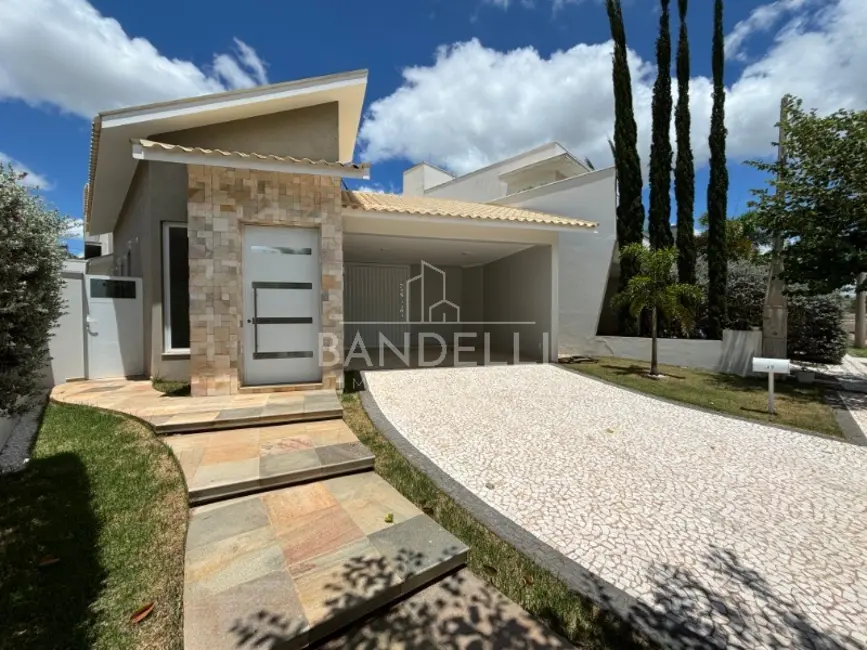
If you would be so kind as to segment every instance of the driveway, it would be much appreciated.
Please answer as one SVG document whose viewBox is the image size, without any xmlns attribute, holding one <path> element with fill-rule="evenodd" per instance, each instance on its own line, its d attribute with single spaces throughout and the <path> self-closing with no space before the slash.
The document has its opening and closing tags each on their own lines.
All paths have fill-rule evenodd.
<svg viewBox="0 0 867 650">
<path fill-rule="evenodd" d="M 867 448 L 697 411 L 626 391 L 554 366 L 529 365 L 367 372 L 368 395 L 398 434 L 470 494 L 570 561 L 601 579 L 640 611 L 651 611 L 657 621 L 698 646 L 758 648 L 867 648 Z"/>
</svg>

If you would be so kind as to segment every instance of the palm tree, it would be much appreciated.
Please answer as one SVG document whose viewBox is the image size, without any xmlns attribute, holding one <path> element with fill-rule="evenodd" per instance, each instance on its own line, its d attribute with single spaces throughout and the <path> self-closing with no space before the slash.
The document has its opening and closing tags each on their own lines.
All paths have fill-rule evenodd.
<svg viewBox="0 0 867 650">
<path fill-rule="evenodd" d="M 649 309 L 651 313 L 652 342 L 650 376 L 655 378 L 661 376 L 658 369 L 657 328 L 659 312 L 678 323 L 684 332 L 691 329 L 694 319 L 694 307 L 702 296 L 699 286 L 676 283 L 672 269 L 678 258 L 677 248 L 673 246 L 652 251 L 641 244 L 632 244 L 622 249 L 621 256 L 630 258 L 639 270 L 637 274 L 630 279 L 624 289 L 613 297 L 611 305 L 615 308 L 628 307 L 630 315 L 637 319 L 645 309 Z"/>
</svg>

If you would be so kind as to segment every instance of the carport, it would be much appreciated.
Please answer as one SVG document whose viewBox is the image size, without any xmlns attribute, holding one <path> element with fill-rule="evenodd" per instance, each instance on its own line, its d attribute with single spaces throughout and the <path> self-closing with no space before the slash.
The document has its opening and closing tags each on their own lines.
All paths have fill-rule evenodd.
<svg viewBox="0 0 867 650">
<path fill-rule="evenodd" d="M 343 255 L 344 261 L 344 347 L 349 368 L 442 366 L 551 359 L 556 350 L 556 249 L 558 229 L 548 224 L 521 223 L 498 219 L 478 219 L 354 209 L 345 202 Z"/>
</svg>

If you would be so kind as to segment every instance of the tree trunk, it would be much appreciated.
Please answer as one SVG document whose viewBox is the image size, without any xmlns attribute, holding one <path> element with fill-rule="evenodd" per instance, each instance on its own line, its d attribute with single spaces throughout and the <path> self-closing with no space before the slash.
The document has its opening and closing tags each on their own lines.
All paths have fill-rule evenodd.
<svg viewBox="0 0 867 650">
<path fill-rule="evenodd" d="M 651 313 L 651 333 L 652 343 L 651 362 L 650 375 L 655 376 L 659 375 L 658 366 L 657 335 L 657 311 L 656 307 L 653 307 Z"/>
<path fill-rule="evenodd" d="M 861 291 L 856 293 L 855 308 L 855 326 L 854 347 L 859 348 L 864 348 L 867 344 L 867 324 L 865 324 L 865 305 L 867 305 L 867 292 Z M 856 288 L 867 281 L 867 273 L 860 273 L 856 281 Z"/>
</svg>

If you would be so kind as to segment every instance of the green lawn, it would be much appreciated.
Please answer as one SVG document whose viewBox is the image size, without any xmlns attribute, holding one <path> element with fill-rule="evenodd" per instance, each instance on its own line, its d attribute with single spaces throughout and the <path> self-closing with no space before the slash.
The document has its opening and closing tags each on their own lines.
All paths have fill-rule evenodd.
<svg viewBox="0 0 867 650">
<path fill-rule="evenodd" d="M 867 357 L 867 348 L 860 348 L 850 347 L 848 350 L 848 354 L 858 357 Z"/>
<path fill-rule="evenodd" d="M 154 389 L 165 394 L 166 396 L 173 397 L 189 396 L 191 393 L 191 385 L 189 382 L 175 381 L 158 378 L 153 378 L 152 385 Z"/>
<path fill-rule="evenodd" d="M 0 648 L 12 650 L 156 649 L 181 650 L 183 645 L 182 619 L 183 555 L 187 511 L 184 484 L 178 468 L 168 449 L 140 423 L 83 406 L 49 404 L 28 467 L 21 473 L 0 477 Z M 153 602 L 153 612 L 139 624 L 131 623 L 131 614 Z"/>
<path fill-rule="evenodd" d="M 593 603 L 572 591 L 561 581 L 492 533 L 437 487 L 427 475 L 413 467 L 386 438 L 377 431 L 364 410 L 357 394 L 344 395 L 344 419 L 358 437 L 375 455 L 375 471 L 431 517 L 470 547 L 468 566 L 475 573 L 486 580 L 551 628 L 583 649 L 603 650 L 652 648 L 651 644 L 641 638 L 622 620 L 601 610 Z"/>
<path fill-rule="evenodd" d="M 818 387 L 796 383 L 793 378 L 782 381 L 778 379 L 775 386 L 775 417 L 768 413 L 767 379 L 763 378 L 743 378 L 738 376 L 660 364 L 660 370 L 665 376 L 664 380 L 647 378 L 649 364 L 631 360 L 601 357 L 596 362 L 568 365 L 571 370 L 646 393 L 759 421 L 777 423 L 837 436 L 842 436 L 831 408 L 823 401 L 823 390 Z"/>
</svg>

